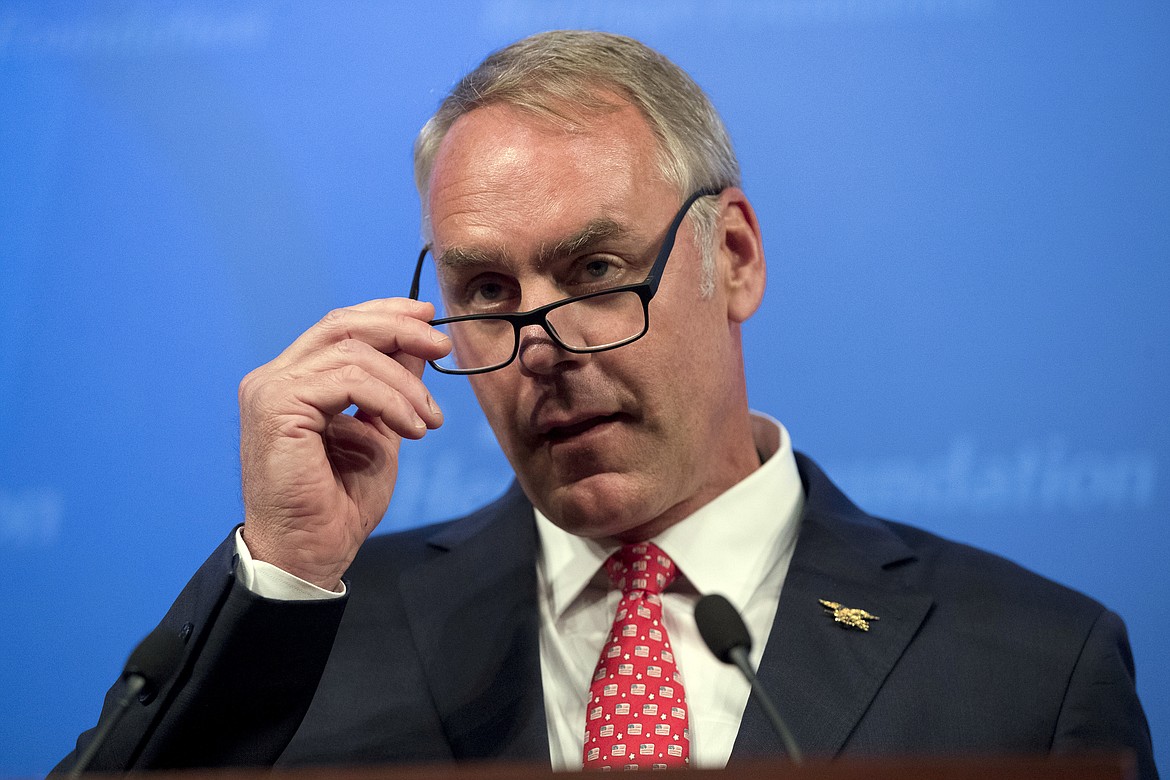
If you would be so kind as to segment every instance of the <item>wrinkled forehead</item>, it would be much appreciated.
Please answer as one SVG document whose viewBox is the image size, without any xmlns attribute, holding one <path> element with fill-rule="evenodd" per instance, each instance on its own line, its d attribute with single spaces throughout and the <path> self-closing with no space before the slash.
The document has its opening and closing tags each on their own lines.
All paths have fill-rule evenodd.
<svg viewBox="0 0 1170 780">
<path fill-rule="evenodd" d="M 468 266 L 520 255 L 536 263 L 603 242 L 614 242 L 633 237 L 644 240 L 661 230 L 670 213 L 658 214 L 677 207 L 677 188 L 665 182 L 657 165 L 655 139 L 638 111 L 628 104 L 567 126 L 506 106 L 486 107 L 467 114 L 451 128 L 435 160 L 429 192 L 431 220 L 430 243 L 440 267 Z"/>
<path fill-rule="evenodd" d="M 617 147 L 623 141 L 643 146 L 650 164 L 645 176 L 670 183 L 674 188 L 676 197 L 681 197 L 681 183 L 677 181 L 662 134 L 642 109 L 618 92 L 604 89 L 594 89 L 580 100 L 570 101 L 559 99 L 514 102 L 498 100 L 477 107 L 457 118 L 444 133 L 436 148 L 421 193 L 422 226 L 424 241 L 433 244 L 436 203 L 436 181 L 451 173 L 451 166 L 467 168 L 467 176 L 476 176 L 475 166 L 496 151 L 508 150 L 518 136 L 539 133 L 552 140 L 552 147 L 568 147 L 586 138 L 603 133 L 617 125 L 626 131 L 625 137 L 611 132 L 610 140 Z M 467 134 L 461 132 L 467 125 L 480 123 L 486 113 L 495 119 L 495 133 L 487 139 L 477 138 L 480 145 L 471 154 L 459 155 L 460 148 L 467 144 Z"/>
</svg>

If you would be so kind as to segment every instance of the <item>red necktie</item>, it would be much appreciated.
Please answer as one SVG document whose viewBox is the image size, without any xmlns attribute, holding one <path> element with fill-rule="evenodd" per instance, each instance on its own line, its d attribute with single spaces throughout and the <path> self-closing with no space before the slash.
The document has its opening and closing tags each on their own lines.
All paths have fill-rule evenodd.
<svg viewBox="0 0 1170 780">
<path fill-rule="evenodd" d="M 612 582 L 623 594 L 594 675 L 587 704 L 583 768 L 661 768 L 686 766 L 689 762 L 689 719 L 684 690 L 662 618 L 661 595 L 678 573 L 671 559 L 651 542 L 624 546 L 607 560 L 605 566 Z"/>
</svg>

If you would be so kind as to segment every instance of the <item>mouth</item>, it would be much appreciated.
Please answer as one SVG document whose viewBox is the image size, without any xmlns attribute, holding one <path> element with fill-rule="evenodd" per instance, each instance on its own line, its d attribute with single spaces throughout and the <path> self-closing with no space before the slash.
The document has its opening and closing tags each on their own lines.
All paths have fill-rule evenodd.
<svg viewBox="0 0 1170 780">
<path fill-rule="evenodd" d="M 615 414 L 591 416 L 571 421 L 561 424 L 550 425 L 541 434 L 544 439 L 551 443 L 562 442 L 581 437 L 604 428 L 612 423 L 618 422 L 623 418 L 623 414 Z"/>
</svg>

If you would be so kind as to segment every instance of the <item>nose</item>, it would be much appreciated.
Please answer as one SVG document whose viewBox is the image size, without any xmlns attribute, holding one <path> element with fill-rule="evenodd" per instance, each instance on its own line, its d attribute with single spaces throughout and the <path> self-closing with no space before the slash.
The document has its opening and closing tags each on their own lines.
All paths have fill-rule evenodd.
<svg viewBox="0 0 1170 780">
<path fill-rule="evenodd" d="M 517 361 L 520 365 L 522 373 L 533 376 L 546 376 L 560 372 L 579 364 L 588 358 L 587 354 L 576 353 L 566 350 L 557 344 L 542 326 L 532 325 L 521 329 Z"/>
</svg>

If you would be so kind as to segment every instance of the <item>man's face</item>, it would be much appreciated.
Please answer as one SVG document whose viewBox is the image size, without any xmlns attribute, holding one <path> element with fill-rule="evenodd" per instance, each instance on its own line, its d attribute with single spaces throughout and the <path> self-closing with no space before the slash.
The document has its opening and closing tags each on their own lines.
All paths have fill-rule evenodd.
<svg viewBox="0 0 1170 780">
<path fill-rule="evenodd" d="M 470 378 L 479 401 L 527 495 L 546 516 L 570 532 L 589 537 L 618 536 L 628 541 L 653 535 L 712 499 L 758 465 L 749 434 L 737 321 L 730 313 L 722 273 L 717 273 L 715 294 L 701 296 L 701 262 L 690 216 L 682 224 L 657 295 L 650 305 L 648 334 L 631 345 L 602 353 L 576 354 L 559 349 L 539 326 L 524 329 L 517 360 L 504 369 Z M 501 104 L 476 109 L 455 122 L 437 153 L 428 193 L 435 255 L 445 294 L 497 302 L 507 310 L 524 311 L 603 286 L 640 282 L 645 278 L 670 221 L 686 194 L 664 181 L 656 166 L 654 137 L 639 111 L 624 103 L 614 111 L 591 116 L 572 131 Z"/>
</svg>

